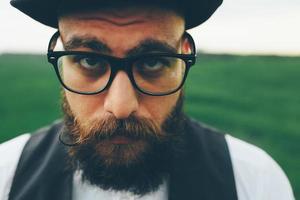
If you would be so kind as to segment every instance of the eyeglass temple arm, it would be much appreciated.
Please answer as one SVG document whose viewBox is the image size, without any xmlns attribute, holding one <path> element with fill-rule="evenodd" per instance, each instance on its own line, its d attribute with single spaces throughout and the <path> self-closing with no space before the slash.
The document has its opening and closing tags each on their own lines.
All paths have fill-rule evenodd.
<svg viewBox="0 0 300 200">
<path fill-rule="evenodd" d="M 193 53 L 196 57 L 196 48 L 195 43 L 193 38 L 189 33 L 185 31 L 184 34 L 184 35 L 188 40 L 192 46 L 192 55 Z"/>
<path fill-rule="evenodd" d="M 53 52 L 53 51 L 56 45 L 57 41 L 57 40 L 60 35 L 59 31 L 57 31 L 51 38 L 48 45 L 48 52 Z"/>
</svg>

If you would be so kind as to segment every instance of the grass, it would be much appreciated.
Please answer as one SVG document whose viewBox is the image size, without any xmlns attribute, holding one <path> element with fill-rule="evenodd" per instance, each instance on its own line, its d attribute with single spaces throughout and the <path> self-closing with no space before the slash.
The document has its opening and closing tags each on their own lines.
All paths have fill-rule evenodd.
<svg viewBox="0 0 300 200">
<path fill-rule="evenodd" d="M 0 128 L 0 142 L 8 139 L 25 132 L 29 132 L 34 130 L 40 126 L 45 125 L 59 116 L 59 87 L 56 81 L 53 70 L 46 64 L 46 58 L 42 56 L 26 55 L 2 55 L 0 58 L 0 89 L 1 93 L 0 100 L 0 121 L 1 119 Z"/>
<path fill-rule="evenodd" d="M 193 66 L 190 72 L 185 88 L 186 104 L 185 109 L 188 114 L 206 123 L 256 145 L 267 151 L 281 166 L 287 174 L 293 186 L 296 198 L 300 196 L 300 147 L 299 143 L 300 139 L 300 83 L 299 79 L 300 69 L 300 57 L 251 56 L 217 55 L 204 55 L 199 56 L 197 65 Z M 45 56 L 31 55 L 0 55 L 0 89 L 1 93 L 0 100 L 0 143 L 22 133 L 32 131 L 39 127 L 47 124 L 60 116 L 59 104 L 59 85 L 52 68 L 46 62 Z"/>
</svg>

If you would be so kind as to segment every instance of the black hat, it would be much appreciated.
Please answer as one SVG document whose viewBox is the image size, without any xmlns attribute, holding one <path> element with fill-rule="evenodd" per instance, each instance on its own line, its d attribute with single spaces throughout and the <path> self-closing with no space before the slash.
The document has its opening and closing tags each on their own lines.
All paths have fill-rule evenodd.
<svg viewBox="0 0 300 200">
<path fill-rule="evenodd" d="M 27 15 L 36 20 L 46 25 L 54 28 L 58 28 L 58 11 L 62 3 L 65 5 L 69 5 L 73 4 L 74 0 L 11 0 L 11 5 L 18 9 Z M 166 5 L 172 5 L 180 9 L 183 14 L 185 18 L 186 24 L 186 29 L 190 29 L 199 25 L 206 21 L 215 11 L 222 3 L 222 0 L 165 0 L 161 0 L 155 2 L 166 7 Z M 102 3 L 106 2 L 103 0 L 80 0 L 81 4 L 90 4 L 93 2 Z M 149 3 L 154 1 L 152 0 L 144 0 L 143 2 Z M 136 2 L 140 2 L 143 0 L 136 0 Z"/>
</svg>

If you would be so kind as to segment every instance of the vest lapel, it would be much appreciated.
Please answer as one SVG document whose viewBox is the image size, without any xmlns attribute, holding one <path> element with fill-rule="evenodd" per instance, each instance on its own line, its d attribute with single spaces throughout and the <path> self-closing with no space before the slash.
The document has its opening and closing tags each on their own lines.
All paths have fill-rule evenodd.
<svg viewBox="0 0 300 200">
<path fill-rule="evenodd" d="M 226 141 L 223 134 L 220 134 L 210 129 L 202 127 L 197 123 L 188 121 L 186 129 L 187 131 L 187 150 L 183 156 L 174 161 L 174 168 L 170 177 L 169 200 L 181 200 L 185 199 L 194 200 L 237 200 L 237 196 L 234 179 L 233 171 L 229 152 Z"/>
<path fill-rule="evenodd" d="M 58 137 L 58 133 L 62 127 L 60 123 L 53 125 L 50 129 L 43 129 L 39 131 L 31 137 L 25 146 L 20 159 L 18 165 L 10 192 L 9 196 L 9 200 L 71 200 L 72 196 L 72 171 L 66 168 L 67 164 L 67 152 L 65 147 L 59 143 Z"/>
</svg>

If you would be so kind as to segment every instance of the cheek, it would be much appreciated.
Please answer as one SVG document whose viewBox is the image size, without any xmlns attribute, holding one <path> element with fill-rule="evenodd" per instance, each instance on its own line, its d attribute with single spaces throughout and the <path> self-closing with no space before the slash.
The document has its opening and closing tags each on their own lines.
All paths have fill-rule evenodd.
<svg viewBox="0 0 300 200">
<path fill-rule="evenodd" d="M 145 98 L 144 100 L 142 99 L 141 103 L 144 103 L 144 105 L 150 114 L 152 119 L 156 121 L 161 125 L 171 112 L 175 106 L 179 97 L 180 93 L 181 92 L 177 92 L 177 93 L 171 95 L 159 97 L 150 97 L 152 96 L 144 97 L 148 99 L 146 100 Z"/>
<path fill-rule="evenodd" d="M 82 122 L 96 118 L 100 118 L 98 117 L 103 114 L 103 99 L 100 94 L 96 95 L 81 95 L 66 91 L 66 98 L 70 106 L 72 112 L 78 120 Z"/>
</svg>

